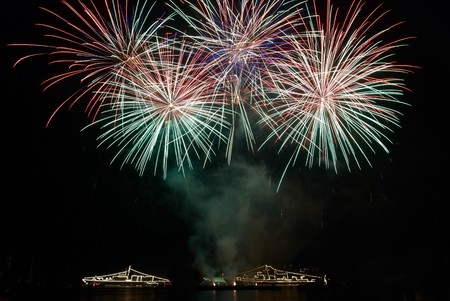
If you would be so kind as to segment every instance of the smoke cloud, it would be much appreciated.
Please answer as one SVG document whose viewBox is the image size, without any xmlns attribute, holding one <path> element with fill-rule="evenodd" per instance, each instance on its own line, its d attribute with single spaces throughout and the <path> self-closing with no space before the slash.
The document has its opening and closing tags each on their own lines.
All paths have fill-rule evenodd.
<svg viewBox="0 0 450 301">
<path fill-rule="evenodd" d="M 182 216 L 191 227 L 190 247 L 195 259 L 196 268 L 206 277 L 212 277 L 221 273 L 226 277 L 232 277 L 238 273 L 265 264 L 290 264 L 308 241 L 308 232 L 312 226 L 317 227 L 317 216 L 320 216 L 320 209 L 309 201 L 301 185 L 297 184 L 287 188 L 283 193 L 276 193 L 274 185 L 270 185 L 270 178 L 264 164 L 251 164 L 235 158 L 231 165 L 210 170 L 204 170 L 184 176 L 178 173 L 171 174 L 168 178 L 168 184 L 182 199 Z"/>
</svg>

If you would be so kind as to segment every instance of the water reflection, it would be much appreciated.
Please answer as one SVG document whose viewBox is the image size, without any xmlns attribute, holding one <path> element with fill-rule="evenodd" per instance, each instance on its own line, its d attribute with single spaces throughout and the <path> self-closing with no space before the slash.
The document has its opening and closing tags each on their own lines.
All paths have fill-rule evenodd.
<svg viewBox="0 0 450 301">
<path fill-rule="evenodd" d="M 19 292 L 9 295 L 4 298 L 0 296 L 1 301 L 112 301 L 354 301 L 423 301 L 450 300 L 450 291 L 448 287 L 436 289 L 422 289 L 388 288 L 381 286 L 363 290 L 352 287 L 341 288 L 313 289 L 288 288 L 276 289 L 252 290 L 234 290 L 230 289 L 222 290 L 167 289 L 139 289 L 135 288 L 125 289 L 78 289 L 66 291 L 57 290 L 55 291 L 47 290 L 43 291 Z"/>
<path fill-rule="evenodd" d="M 315 301 L 316 299 L 309 297 L 306 291 L 295 288 L 284 288 L 286 289 L 266 290 L 203 290 L 194 290 L 190 291 L 176 290 L 146 290 L 134 289 L 110 290 L 83 292 L 80 295 L 79 301 Z"/>
<path fill-rule="evenodd" d="M 171 300 L 171 298 L 169 290 L 158 290 L 136 289 L 101 289 L 99 290 L 81 291 L 78 301 L 160 301 Z"/>
</svg>

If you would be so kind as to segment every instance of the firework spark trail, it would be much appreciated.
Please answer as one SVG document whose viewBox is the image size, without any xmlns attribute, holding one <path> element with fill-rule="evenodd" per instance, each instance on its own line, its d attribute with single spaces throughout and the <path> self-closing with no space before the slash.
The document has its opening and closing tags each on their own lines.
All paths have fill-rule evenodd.
<svg viewBox="0 0 450 301">
<path fill-rule="evenodd" d="M 226 142 L 226 137 L 221 134 L 221 129 L 229 127 L 227 120 L 222 117 L 229 115 L 220 105 L 223 96 L 215 90 L 215 82 L 209 78 L 211 74 L 197 53 L 190 51 L 185 40 L 175 40 L 169 38 L 156 41 L 158 46 L 156 51 L 148 51 L 135 62 L 135 70 L 127 69 L 121 81 L 113 81 L 107 85 L 122 85 L 108 92 L 104 97 L 123 100 L 115 103 L 97 120 L 90 125 L 101 125 L 102 133 L 99 137 L 100 145 L 109 143 L 109 147 L 117 145 L 117 151 L 113 161 L 124 155 L 123 164 L 128 163 L 134 164 L 142 176 L 149 162 L 154 162 L 154 174 L 161 167 L 164 179 L 167 175 L 167 170 L 174 157 L 177 168 L 184 173 L 185 167 L 193 168 L 191 154 L 200 159 L 204 155 L 205 164 L 214 154 L 212 142 L 218 139 Z"/>
<path fill-rule="evenodd" d="M 208 58 L 215 64 L 211 65 L 211 72 L 217 76 L 218 88 L 228 93 L 228 100 L 224 105 L 230 108 L 234 113 L 230 130 L 226 154 L 229 164 L 232 156 L 233 144 L 238 126 L 242 128 L 249 149 L 253 151 L 256 143 L 252 128 L 255 124 L 248 119 L 253 112 L 254 96 L 263 88 L 260 84 L 261 69 L 267 69 L 270 63 L 279 56 L 277 44 L 282 41 L 281 37 L 288 34 L 293 27 L 302 24 L 297 11 L 304 2 L 300 1 L 268 1 L 246 0 L 239 1 L 229 0 L 204 0 L 192 2 L 188 1 L 182 1 L 183 5 L 179 6 L 172 1 L 169 5 L 188 25 L 188 29 L 181 33 L 194 42 L 194 47 L 203 51 Z"/>
<path fill-rule="evenodd" d="M 381 147 L 384 151 L 389 152 L 386 143 L 391 143 L 385 132 L 392 131 L 391 126 L 399 126 L 400 112 L 391 107 L 397 104 L 406 105 L 397 98 L 407 89 L 402 79 L 396 76 L 413 71 L 413 66 L 397 64 L 392 58 L 395 49 L 403 46 L 408 37 L 391 42 L 383 43 L 381 37 L 400 23 L 388 27 L 372 35 L 368 34 L 386 13 L 381 11 L 379 6 L 361 22 L 358 22 L 363 6 L 362 2 L 355 1 L 347 12 L 343 23 L 339 23 L 338 12 L 334 13 L 333 8 L 328 0 L 326 21 L 322 22 L 319 16 L 315 18 L 304 18 L 306 31 L 303 35 L 297 35 L 294 39 L 286 37 L 293 49 L 278 62 L 278 73 L 271 74 L 278 98 L 264 105 L 269 108 L 266 118 L 262 122 L 271 127 L 272 133 L 264 143 L 272 139 L 281 140 L 280 150 L 294 144 L 294 150 L 283 173 L 283 178 L 287 168 L 295 164 L 302 150 L 306 150 L 306 165 L 310 167 L 324 163 L 327 169 L 332 165 L 338 173 L 338 165 L 342 160 L 350 171 L 353 160 L 360 169 L 359 155 L 370 164 L 366 148 L 375 153 L 374 145 Z M 318 16 L 318 10 L 314 1 L 314 14 Z"/>
<path fill-rule="evenodd" d="M 110 1 L 104 0 L 106 14 L 90 0 L 90 5 L 79 1 L 79 8 L 66 1 L 61 1 L 75 17 L 72 21 L 57 13 L 46 8 L 40 8 L 60 21 L 62 26 L 58 28 L 57 22 L 53 24 L 36 24 L 51 32 L 44 35 L 51 40 L 48 44 L 9 44 L 13 46 L 24 46 L 44 49 L 42 52 L 26 56 L 17 61 L 15 65 L 27 58 L 42 55 L 49 55 L 54 58 L 51 64 L 62 64 L 67 66 L 67 71 L 56 75 L 43 82 L 44 90 L 69 78 L 80 77 L 83 87 L 66 99 L 54 112 L 48 121 L 47 126 L 56 113 L 69 102 L 71 107 L 83 97 L 88 96 L 89 101 L 85 108 L 89 115 L 95 119 L 105 99 L 103 98 L 104 92 L 120 95 L 116 90 L 122 85 L 108 85 L 113 81 L 119 81 L 123 78 L 122 73 L 134 68 L 133 63 L 134 59 L 148 51 L 159 30 L 174 14 L 155 20 L 152 24 L 148 24 L 154 4 L 147 6 L 147 0 L 142 2 L 138 0 L 133 11 L 129 13 L 128 0 L 122 5 L 120 0 Z M 120 99 L 110 99 L 115 102 Z"/>
<path fill-rule="evenodd" d="M 104 6 L 95 6 L 93 0 L 76 7 L 61 0 L 71 14 L 65 17 L 48 9 L 42 9 L 57 19 L 54 25 L 37 24 L 50 32 L 45 35 L 51 41 L 46 44 L 9 44 L 15 46 L 35 47 L 44 51 L 20 58 L 16 64 L 32 56 L 49 55 L 52 64 L 60 64 L 68 69 L 44 81 L 44 90 L 71 78 L 81 78 L 81 88 L 65 100 L 52 114 L 47 125 L 61 108 L 69 103 L 71 107 L 85 97 L 89 100 L 85 110 L 102 132 L 99 136 L 100 145 L 107 144 L 118 148 L 113 161 L 123 157 L 123 164 L 133 163 L 141 176 L 153 160 L 155 173 L 161 168 L 165 177 L 172 162 L 182 171 L 193 166 L 193 156 L 209 161 L 222 144 L 226 145 L 225 156 L 230 165 L 234 144 L 243 132 L 249 151 L 259 150 L 273 140 L 279 144 L 279 150 L 293 151 L 279 180 L 280 185 L 289 167 L 294 166 L 304 150 L 306 166 L 323 165 L 336 171 L 341 163 L 350 168 L 353 161 L 361 169 L 360 156 L 370 165 L 369 153 L 381 148 L 388 153 L 389 132 L 400 124 L 401 113 L 395 108 L 406 104 L 399 99 L 407 89 L 401 77 L 416 67 L 397 63 L 393 59 L 394 51 L 404 46 L 409 37 L 384 43 L 384 35 L 401 23 L 377 30 L 377 26 L 386 13 L 378 7 L 365 17 L 362 13 L 363 2 L 354 0 L 346 14 L 338 14 L 327 0 L 324 23 L 315 2 L 303 13 L 303 1 L 212 0 L 176 3 L 172 0 L 168 5 L 174 12 L 151 23 L 151 12 L 156 2 L 148 8 L 147 0 L 137 1 L 135 8 L 130 11 L 128 0 L 122 7 L 119 0 L 104 0 Z M 269 134 L 258 147 L 254 133 L 256 127 L 269 129 Z M 175 15 L 187 23 L 187 28 L 168 26 Z M 174 30 L 175 34 L 160 35 L 160 29 Z"/>
</svg>

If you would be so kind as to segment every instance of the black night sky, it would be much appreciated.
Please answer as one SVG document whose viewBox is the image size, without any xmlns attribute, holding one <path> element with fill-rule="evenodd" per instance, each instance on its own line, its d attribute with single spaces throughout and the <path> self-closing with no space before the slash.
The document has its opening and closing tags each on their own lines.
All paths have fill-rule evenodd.
<svg viewBox="0 0 450 301">
<path fill-rule="evenodd" d="M 72 80 L 43 92 L 41 84 L 54 70 L 44 58 L 30 59 L 13 68 L 12 64 L 29 50 L 5 44 L 38 41 L 43 32 L 34 25 L 47 16 L 37 7 L 58 8 L 58 0 L 17 0 L 1 2 L 2 23 L 1 92 L 3 115 L 3 195 L 0 210 L 0 275 L 3 288 L 13 283 L 30 281 L 36 285 L 45 285 L 51 275 L 59 275 L 60 286 L 79 285 L 83 276 L 120 271 L 131 265 L 136 269 L 182 282 L 197 275 L 223 272 L 230 274 L 265 264 L 319 268 L 339 282 L 365 283 L 369 280 L 425 285 L 435 282 L 449 284 L 450 274 L 448 171 L 450 167 L 447 144 L 448 132 L 448 81 L 450 32 L 442 1 L 428 1 L 418 5 L 406 0 L 385 0 L 385 7 L 391 9 L 393 18 L 407 22 L 395 31 L 406 36 L 416 36 L 407 48 L 401 50 L 401 62 L 422 67 L 406 77 L 407 86 L 413 90 L 402 98 L 412 106 L 405 108 L 401 128 L 395 130 L 390 154 L 379 153 L 373 157 L 373 167 L 336 174 L 319 168 L 308 169 L 296 167 L 290 170 L 279 192 L 275 194 L 276 176 L 271 177 L 271 171 L 281 159 L 272 154 L 251 155 L 243 145 L 228 168 L 224 162 L 215 162 L 204 170 L 196 169 L 185 176 L 171 171 L 166 181 L 149 173 L 140 178 L 131 165 L 120 169 L 120 164 L 110 164 L 111 154 L 106 148 L 97 148 L 95 130 L 80 131 L 88 122 L 82 102 L 71 110 L 62 109 L 47 128 L 46 123 L 51 113 L 77 84 Z M 370 0 L 368 6 L 378 2 Z"/>
</svg>

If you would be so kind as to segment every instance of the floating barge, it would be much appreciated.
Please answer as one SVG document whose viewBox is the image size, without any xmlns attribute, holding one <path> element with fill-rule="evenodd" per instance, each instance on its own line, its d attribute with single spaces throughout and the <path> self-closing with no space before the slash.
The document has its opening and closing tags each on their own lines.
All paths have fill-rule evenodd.
<svg viewBox="0 0 450 301">
<path fill-rule="evenodd" d="M 115 273 L 103 275 L 95 276 L 91 276 L 82 278 L 82 283 L 84 287 L 117 287 L 121 288 L 130 287 L 168 287 L 172 286 L 172 282 L 168 279 L 144 273 L 131 268 L 130 265 L 127 270 Z"/>
<path fill-rule="evenodd" d="M 326 275 L 322 276 L 308 274 L 304 273 L 280 270 L 268 265 L 264 265 L 259 267 L 239 274 L 235 276 L 235 285 L 238 287 L 268 287 L 303 286 L 320 286 L 327 285 Z"/>
<path fill-rule="evenodd" d="M 327 280 L 326 275 L 320 276 L 312 274 L 308 272 L 296 272 L 277 269 L 269 265 L 264 265 L 248 271 L 237 274 L 233 279 L 226 279 L 223 275 L 210 278 L 204 278 L 201 284 L 196 287 L 199 289 L 205 289 L 224 290 L 228 289 L 239 290 L 243 290 L 252 289 L 250 290 L 281 289 L 284 287 L 301 287 L 303 288 L 322 287 L 327 285 Z"/>
</svg>

